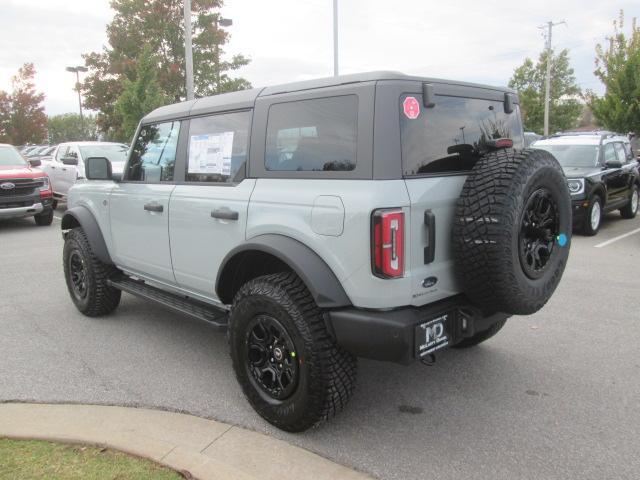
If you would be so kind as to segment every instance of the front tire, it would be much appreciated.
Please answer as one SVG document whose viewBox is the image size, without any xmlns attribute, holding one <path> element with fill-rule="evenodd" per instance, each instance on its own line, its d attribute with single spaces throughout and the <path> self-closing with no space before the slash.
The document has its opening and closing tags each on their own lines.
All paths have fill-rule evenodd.
<svg viewBox="0 0 640 480">
<path fill-rule="evenodd" d="M 598 195 L 595 195 L 592 200 L 587 211 L 584 221 L 582 232 L 585 236 L 595 236 L 598 232 L 600 228 L 602 221 L 602 201 Z"/>
<path fill-rule="evenodd" d="M 634 184 L 632 188 L 632 193 L 628 204 L 624 208 L 620 209 L 621 216 L 626 219 L 633 219 L 636 215 L 639 207 L 640 197 L 638 185 Z"/>
<path fill-rule="evenodd" d="M 108 279 L 117 273 L 117 269 L 112 265 L 105 264 L 96 257 L 92 251 L 90 244 L 82 228 L 76 227 L 66 234 L 63 252 L 63 265 L 68 290 L 72 300 L 80 312 L 89 317 L 95 317 L 105 315 L 112 312 L 119 304 L 121 296 L 121 291 L 108 285 Z"/>
<path fill-rule="evenodd" d="M 49 226 L 53 222 L 54 214 L 53 209 L 49 209 L 49 210 L 36 215 L 34 215 L 34 219 L 37 226 Z"/>
<path fill-rule="evenodd" d="M 250 404 L 268 422 L 285 431 L 294 432 L 303 431 L 336 415 L 346 404 L 354 391 L 356 374 L 356 358 L 336 345 L 329 335 L 321 312 L 301 279 L 293 272 L 283 272 L 259 277 L 248 282 L 236 294 L 230 314 L 228 336 L 232 361 L 236 376 Z"/>
</svg>

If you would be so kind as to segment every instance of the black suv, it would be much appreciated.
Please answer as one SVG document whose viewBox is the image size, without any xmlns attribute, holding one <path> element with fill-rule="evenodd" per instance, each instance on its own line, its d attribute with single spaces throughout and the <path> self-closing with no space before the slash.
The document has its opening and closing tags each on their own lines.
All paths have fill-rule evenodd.
<svg viewBox="0 0 640 480">
<path fill-rule="evenodd" d="M 555 156 L 563 167 L 572 197 L 574 227 L 580 229 L 585 235 L 594 236 L 599 230 L 603 213 L 620 210 L 622 217 L 628 219 L 634 218 L 638 210 L 640 185 L 640 175 L 638 165 L 628 137 L 610 132 L 586 132 L 582 133 L 560 133 L 534 143 L 532 148 L 545 150 Z"/>
</svg>

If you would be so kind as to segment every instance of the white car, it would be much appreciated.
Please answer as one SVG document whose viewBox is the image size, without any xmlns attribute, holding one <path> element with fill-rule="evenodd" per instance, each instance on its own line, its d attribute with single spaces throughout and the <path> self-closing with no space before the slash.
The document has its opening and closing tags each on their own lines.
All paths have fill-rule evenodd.
<svg viewBox="0 0 640 480">
<path fill-rule="evenodd" d="M 105 157 L 110 160 L 114 173 L 121 173 L 127 156 L 128 146 L 121 143 L 89 141 L 85 142 L 71 142 L 58 145 L 52 160 L 42 165 L 42 169 L 49 175 L 54 193 L 54 206 L 58 200 L 65 200 L 69 189 L 74 185 L 77 180 L 85 178 L 85 162 L 88 157 Z"/>
</svg>

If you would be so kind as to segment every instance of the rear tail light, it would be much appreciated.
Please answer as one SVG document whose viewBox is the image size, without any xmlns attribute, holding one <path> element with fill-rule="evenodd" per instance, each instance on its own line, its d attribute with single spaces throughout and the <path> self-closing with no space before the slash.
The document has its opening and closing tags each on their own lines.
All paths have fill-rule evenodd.
<svg viewBox="0 0 640 480">
<path fill-rule="evenodd" d="M 403 277 L 404 273 L 404 212 L 400 209 L 382 209 L 373 211 L 372 218 L 372 237 L 371 241 L 372 271 L 374 275 L 383 278 L 396 278 Z"/>
</svg>

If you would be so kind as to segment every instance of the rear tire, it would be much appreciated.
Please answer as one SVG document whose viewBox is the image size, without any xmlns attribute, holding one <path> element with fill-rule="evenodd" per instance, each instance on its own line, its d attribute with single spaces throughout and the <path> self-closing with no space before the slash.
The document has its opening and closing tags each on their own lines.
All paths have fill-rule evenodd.
<svg viewBox="0 0 640 480">
<path fill-rule="evenodd" d="M 82 228 L 76 227 L 66 234 L 63 252 L 63 258 L 64 272 L 68 290 L 72 300 L 80 312 L 89 317 L 95 317 L 105 315 L 116 309 L 121 299 L 121 291 L 108 285 L 108 279 L 118 273 L 117 268 L 112 265 L 105 264 L 96 257 L 92 251 L 90 244 Z"/>
<path fill-rule="evenodd" d="M 37 226 L 50 226 L 53 221 L 54 214 L 53 209 L 49 209 L 49 210 L 36 215 L 34 217 L 35 222 Z"/>
<path fill-rule="evenodd" d="M 561 279 L 569 253 L 572 217 L 570 196 L 563 171 L 556 159 L 546 151 L 529 149 L 524 151 L 500 150 L 485 154 L 476 164 L 467 177 L 456 207 L 453 231 L 453 250 L 457 277 L 463 291 L 473 302 L 489 313 L 496 312 L 524 315 L 536 312 L 548 301 Z"/>
<path fill-rule="evenodd" d="M 487 340 L 495 335 L 503 328 L 507 321 L 507 319 L 504 319 L 497 322 L 492 325 L 487 329 L 476 334 L 471 337 L 467 338 L 460 342 L 452 346 L 452 348 L 459 349 L 463 349 L 472 347 L 477 345 Z"/>
<path fill-rule="evenodd" d="M 602 199 L 596 194 L 592 199 L 586 214 L 582 228 L 583 235 L 588 236 L 595 236 L 599 231 L 602 221 Z"/>
<path fill-rule="evenodd" d="M 639 188 L 637 184 L 634 184 L 632 188 L 632 193 L 628 204 L 620 210 L 621 216 L 626 219 L 633 219 L 636 215 L 639 207 L 640 197 Z"/>
<path fill-rule="evenodd" d="M 236 376 L 250 404 L 268 422 L 285 431 L 294 432 L 303 431 L 336 415 L 346 404 L 354 391 L 356 374 L 356 358 L 336 345 L 327 331 L 322 312 L 317 306 L 302 280 L 291 271 L 257 277 L 243 285 L 235 296 L 230 316 L 228 335 L 231 356 Z"/>
</svg>

